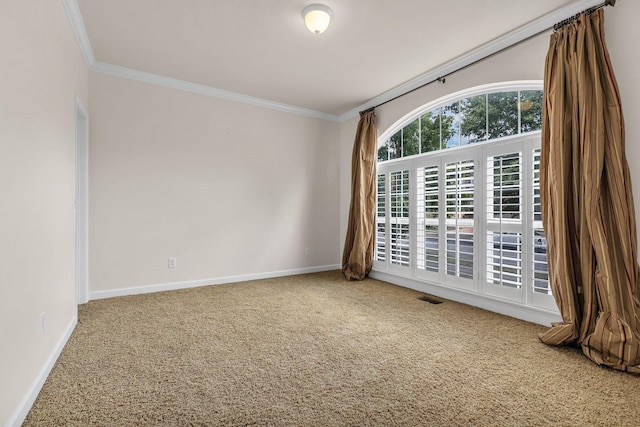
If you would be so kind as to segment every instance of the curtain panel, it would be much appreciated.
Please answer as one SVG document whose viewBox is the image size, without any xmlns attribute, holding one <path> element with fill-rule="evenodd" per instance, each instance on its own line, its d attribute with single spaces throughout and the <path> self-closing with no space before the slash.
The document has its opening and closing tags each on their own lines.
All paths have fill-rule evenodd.
<svg viewBox="0 0 640 427">
<path fill-rule="evenodd" d="M 625 371 L 640 373 L 640 295 L 638 282 L 637 239 L 634 208 L 629 170 L 625 152 L 625 133 L 619 93 L 605 43 L 603 27 L 604 11 L 599 10 L 589 15 L 583 15 L 552 35 L 545 70 L 541 165 L 540 175 L 543 222 L 547 237 L 549 272 L 551 287 L 563 320 L 539 336 L 543 342 L 553 345 L 580 345 L 584 353 L 596 363 Z"/>
<path fill-rule="evenodd" d="M 376 166 L 377 140 L 377 131 L 375 123 L 375 111 L 368 111 L 361 114 L 357 129 L 352 156 L 351 198 L 346 236 L 342 260 L 342 270 L 345 277 L 349 280 L 363 280 L 371 270 L 373 261 L 375 225 Z"/>
</svg>

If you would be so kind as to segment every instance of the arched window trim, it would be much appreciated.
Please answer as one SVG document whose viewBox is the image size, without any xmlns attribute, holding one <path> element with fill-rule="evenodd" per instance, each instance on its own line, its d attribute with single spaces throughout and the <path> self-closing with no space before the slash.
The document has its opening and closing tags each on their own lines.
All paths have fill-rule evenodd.
<svg viewBox="0 0 640 427">
<path fill-rule="evenodd" d="M 387 281 L 539 323 L 559 320 L 558 311 L 549 288 L 546 266 L 546 242 L 541 222 L 539 204 L 539 184 L 540 130 L 536 129 L 455 147 L 378 162 L 377 172 L 375 256 L 371 277 Z M 423 105 L 406 114 L 381 134 L 379 141 L 385 141 L 423 114 L 465 98 L 494 93 L 518 91 L 543 91 L 542 81 L 512 81 L 478 86 L 453 93 Z"/>
<path fill-rule="evenodd" d="M 493 93 L 513 91 L 539 90 L 543 89 L 543 80 L 521 80 L 486 84 L 464 89 L 444 96 L 422 105 L 406 114 L 391 125 L 378 138 L 377 148 L 379 149 L 382 143 L 386 142 L 389 138 L 412 122 L 418 117 L 426 113 L 436 109 L 453 103 L 457 101 L 475 96 Z M 483 143 L 494 141 L 493 139 L 488 141 L 483 141 Z M 388 160 L 395 161 L 400 159 Z"/>
</svg>

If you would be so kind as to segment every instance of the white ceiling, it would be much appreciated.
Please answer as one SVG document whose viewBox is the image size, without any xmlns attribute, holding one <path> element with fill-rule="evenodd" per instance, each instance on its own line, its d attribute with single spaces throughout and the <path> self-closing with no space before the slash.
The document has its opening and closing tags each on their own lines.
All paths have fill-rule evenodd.
<svg viewBox="0 0 640 427">
<path fill-rule="evenodd" d="M 328 30 L 320 35 L 311 34 L 304 25 L 300 10 L 318 0 L 76 0 L 96 61 L 118 66 L 338 116 L 361 106 L 375 97 L 424 74 L 504 35 L 567 6 L 584 6 L 586 0 L 321 0 L 334 10 L 334 18 Z"/>
</svg>

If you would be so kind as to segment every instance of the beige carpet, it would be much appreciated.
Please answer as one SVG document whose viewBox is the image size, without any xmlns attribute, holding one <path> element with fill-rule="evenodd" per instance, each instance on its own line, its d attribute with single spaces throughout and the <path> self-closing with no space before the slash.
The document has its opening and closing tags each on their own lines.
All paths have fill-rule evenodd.
<svg viewBox="0 0 640 427">
<path fill-rule="evenodd" d="M 640 378 L 594 365 L 576 349 L 548 347 L 538 341 L 537 334 L 545 328 L 449 301 L 436 305 L 417 299 L 423 294 L 374 280 L 347 283 L 338 271 L 95 301 L 80 306 L 78 326 L 51 373 L 24 425 L 63 426 L 197 425 L 346 426 L 386 425 L 427 426 L 640 426 Z"/>
</svg>

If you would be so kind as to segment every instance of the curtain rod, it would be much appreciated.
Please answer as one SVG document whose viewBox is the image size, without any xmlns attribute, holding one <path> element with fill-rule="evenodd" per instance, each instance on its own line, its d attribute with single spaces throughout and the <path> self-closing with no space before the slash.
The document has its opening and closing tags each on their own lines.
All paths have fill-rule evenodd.
<svg viewBox="0 0 640 427">
<path fill-rule="evenodd" d="M 445 83 L 447 77 L 451 75 L 492 57 L 509 49 L 533 38 L 551 29 L 555 31 L 573 22 L 579 17 L 584 14 L 589 15 L 602 8 L 608 6 L 615 6 L 616 0 L 606 0 L 604 3 L 594 6 L 574 15 L 574 16 L 561 21 L 528 37 L 472 62 L 435 79 L 407 91 L 392 98 L 359 112 L 362 114 L 372 111 L 379 107 L 415 91 L 423 88 L 436 82 Z"/>
<path fill-rule="evenodd" d="M 571 17 L 561 21 L 557 23 L 553 26 L 554 31 L 557 31 L 567 25 L 571 24 L 583 14 L 587 16 L 600 9 L 607 6 L 615 6 L 616 0 L 606 0 L 604 3 L 597 5 L 578 13 Z"/>
</svg>

